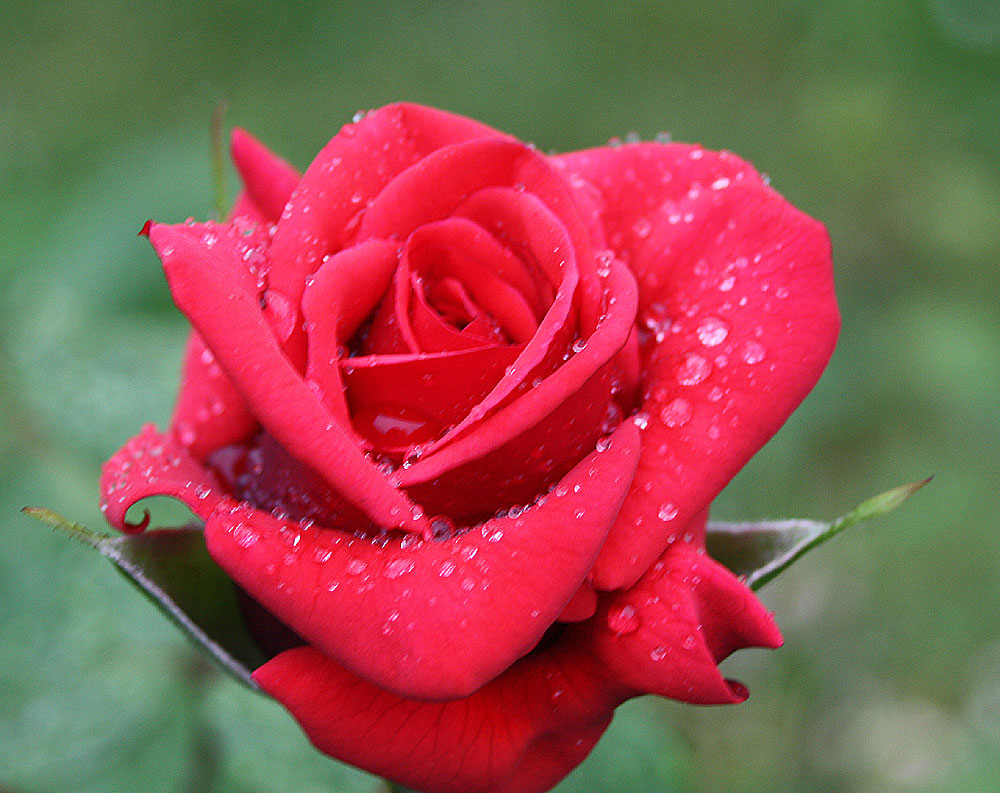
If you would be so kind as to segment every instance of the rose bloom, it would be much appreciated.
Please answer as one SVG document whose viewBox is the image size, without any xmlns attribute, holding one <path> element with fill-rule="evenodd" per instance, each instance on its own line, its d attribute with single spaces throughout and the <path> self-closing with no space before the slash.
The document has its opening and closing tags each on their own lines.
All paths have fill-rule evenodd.
<svg viewBox="0 0 1000 793">
<path fill-rule="evenodd" d="M 469 119 L 420 106 L 394 105 L 367 114 L 341 129 L 302 175 L 245 132 L 234 131 L 231 152 L 244 187 L 227 222 L 146 225 L 177 305 L 193 324 L 176 411 L 165 434 L 148 425 L 107 463 L 101 483 L 107 520 L 127 532 L 146 528 L 126 521 L 126 509 L 143 497 L 164 493 L 184 501 L 203 522 L 208 551 L 245 594 L 247 620 L 271 658 L 253 674 L 260 686 L 287 707 L 321 751 L 416 789 L 443 793 L 545 791 L 587 756 L 622 702 L 645 692 L 702 704 L 741 702 L 747 689 L 721 675 L 716 664 L 737 648 L 781 644 L 773 618 L 733 574 L 705 554 L 705 521 L 711 501 L 807 394 L 829 359 L 838 329 L 827 234 L 821 224 L 791 207 L 745 160 L 686 144 L 635 143 L 552 156 Z"/>
</svg>

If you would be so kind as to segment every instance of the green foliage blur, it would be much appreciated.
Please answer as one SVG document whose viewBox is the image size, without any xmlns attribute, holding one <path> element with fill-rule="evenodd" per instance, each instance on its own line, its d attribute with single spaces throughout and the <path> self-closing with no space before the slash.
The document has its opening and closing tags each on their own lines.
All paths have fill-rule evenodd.
<svg viewBox="0 0 1000 793">
<path fill-rule="evenodd" d="M 563 793 L 970 791 L 1000 789 L 1000 419 L 1000 6 L 985 0 L 706 2 L 286 2 L 41 3 L 7 0 L 0 7 L 0 561 L 0 789 L 6 793 L 362 793 L 376 790 L 378 780 L 317 754 L 279 706 L 222 678 L 99 556 L 17 513 L 26 504 L 43 504 L 99 530 L 97 479 L 100 463 L 147 420 L 164 426 L 172 404 L 185 332 L 151 248 L 135 234 L 148 217 L 171 221 L 211 215 L 210 116 L 219 99 L 229 99 L 228 123 L 246 127 L 301 168 L 356 110 L 404 98 L 468 114 L 554 151 L 598 145 L 632 131 L 730 149 L 752 160 L 790 200 L 829 225 L 845 326 L 830 369 L 799 412 L 719 499 L 713 515 L 726 520 L 794 516 L 830 519 L 875 492 L 934 473 L 935 481 L 894 514 L 838 538 L 761 591 L 785 631 L 785 649 L 739 653 L 723 667 L 749 684 L 753 697 L 742 707 L 701 709 L 647 698 L 625 706 L 593 756 L 557 790 Z M 171 504 L 156 504 L 154 516 L 171 521 Z"/>
</svg>

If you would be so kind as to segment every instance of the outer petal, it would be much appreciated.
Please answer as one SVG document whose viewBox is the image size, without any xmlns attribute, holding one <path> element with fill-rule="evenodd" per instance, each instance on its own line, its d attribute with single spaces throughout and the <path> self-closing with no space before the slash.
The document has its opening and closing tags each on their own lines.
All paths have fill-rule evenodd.
<svg viewBox="0 0 1000 793">
<path fill-rule="evenodd" d="M 321 474 L 336 489 L 382 526 L 424 531 L 427 522 L 413 516 L 408 499 L 390 483 L 364 455 L 346 429 L 335 419 L 288 361 L 259 307 L 255 286 L 241 263 L 213 238 L 193 238 L 175 227 L 154 225 L 149 230 L 150 239 L 162 259 L 174 300 L 205 340 L 230 378 L 237 385 L 257 419 L 295 456 Z"/>
<path fill-rule="evenodd" d="M 652 693 L 698 704 L 724 704 L 740 702 L 748 696 L 744 685 L 723 679 L 716 665 L 736 649 L 750 646 L 779 647 L 782 639 L 773 619 L 748 588 L 694 544 L 679 542 L 652 566 L 630 590 L 605 596 L 594 618 L 584 626 L 595 651 L 615 677 L 633 693 Z M 703 527 L 704 515 L 695 520 Z"/>
<path fill-rule="evenodd" d="M 231 136 L 231 153 L 233 161 L 244 184 L 247 196 L 263 217 L 272 223 L 277 221 L 300 178 L 296 169 L 272 152 L 259 141 L 243 129 L 234 127 Z"/>
<path fill-rule="evenodd" d="M 312 648 L 302 647 L 281 653 L 255 672 L 256 682 L 288 708 L 320 751 L 427 793 L 539 793 L 549 789 L 584 759 L 611 721 L 613 709 L 622 700 L 609 687 L 602 666 L 581 646 L 561 641 L 549 649 L 528 656 L 467 698 L 438 703 L 402 698 L 371 685 Z"/>
<path fill-rule="evenodd" d="M 586 457 L 566 477 L 562 491 L 514 516 L 499 517 L 448 540 L 427 542 L 359 540 L 319 529 L 284 525 L 268 515 L 239 506 L 222 504 L 206 523 L 206 541 L 212 557 L 251 595 L 314 646 L 363 678 L 396 694 L 427 699 L 451 699 L 471 694 L 530 650 L 571 600 L 587 574 L 631 480 L 638 451 L 638 432 L 633 425 L 623 425 L 612 438 L 611 447 Z"/>
<path fill-rule="evenodd" d="M 643 143 L 612 148 L 606 147 L 587 150 L 550 157 L 552 164 L 563 173 L 574 190 L 583 211 L 589 211 L 598 217 L 587 219 L 603 226 L 608 243 L 625 261 L 634 267 L 637 252 L 644 247 L 660 213 L 676 214 L 681 221 L 684 214 L 674 212 L 676 202 L 710 189 L 713 184 L 762 184 L 760 176 L 749 163 L 730 153 L 708 151 L 696 145 Z M 641 286 L 645 271 L 640 268 L 635 270 Z M 650 261 L 654 271 L 661 266 L 660 262 Z"/>
<path fill-rule="evenodd" d="M 208 454 L 219 447 L 244 440 L 252 434 L 258 425 L 238 389 L 222 370 L 198 333 L 194 330 L 190 335 L 185 353 L 181 385 L 171 421 L 171 431 L 178 442 L 200 461 L 204 461 Z M 255 278 L 253 272 L 264 260 L 267 241 L 267 230 L 247 215 L 234 215 L 229 224 L 213 223 L 185 224 L 174 227 L 176 233 L 192 240 L 207 241 L 218 247 L 217 253 L 240 261 L 242 265 L 240 274 L 249 289 Z M 147 234 L 152 226 L 150 221 L 142 231 Z M 256 213 L 252 204 L 242 207 Z M 234 211 L 240 210 L 241 198 Z"/>
<path fill-rule="evenodd" d="M 635 250 L 632 267 L 640 276 L 640 302 L 648 307 L 639 325 L 647 329 L 640 423 L 646 423 L 639 473 L 594 571 L 595 584 L 603 590 L 630 586 L 659 555 L 673 532 L 708 504 L 728 481 L 775 432 L 814 385 L 831 355 L 840 324 L 833 289 L 828 237 L 822 225 L 798 211 L 767 187 L 735 184 L 701 193 L 655 221 L 642 247 Z"/>
<path fill-rule="evenodd" d="M 160 434 L 152 424 L 146 424 L 138 435 L 132 438 L 103 465 L 100 485 L 102 510 L 111 525 L 125 532 L 141 532 L 148 524 L 149 514 L 138 524 L 129 523 L 126 519 L 127 510 L 140 499 L 155 495 L 169 495 L 182 501 L 203 520 L 208 517 L 224 495 L 217 479 L 182 447 L 170 433 Z"/>
<path fill-rule="evenodd" d="M 244 440 L 252 434 L 258 425 L 238 389 L 220 368 L 213 355 L 196 331 L 189 335 L 184 357 L 181 385 L 171 422 L 171 429 L 177 441 L 189 451 L 197 460 L 202 461 L 213 451 L 224 446 Z"/>
</svg>

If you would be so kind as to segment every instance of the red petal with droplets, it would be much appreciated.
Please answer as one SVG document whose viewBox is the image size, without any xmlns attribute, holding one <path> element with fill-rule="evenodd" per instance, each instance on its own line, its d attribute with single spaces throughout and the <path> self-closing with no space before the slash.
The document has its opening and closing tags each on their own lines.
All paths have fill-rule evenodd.
<svg viewBox="0 0 1000 793">
<path fill-rule="evenodd" d="M 609 724 L 615 707 L 623 699 L 606 680 L 603 669 L 585 649 L 561 640 L 557 645 L 523 659 L 469 697 L 440 703 L 400 697 L 371 685 L 313 648 L 305 647 L 284 651 L 253 673 L 261 687 L 285 705 L 321 751 L 425 793 L 541 793 L 548 790 L 585 758 Z"/>
<path fill-rule="evenodd" d="M 397 259 L 397 246 L 390 242 L 374 240 L 345 250 L 329 258 L 313 276 L 303 295 L 302 310 L 308 330 L 307 378 L 319 388 L 324 405 L 346 428 L 350 420 L 340 368 L 342 350 L 376 305 L 389 286 Z"/>
<path fill-rule="evenodd" d="M 152 225 L 149 238 L 159 254 L 176 304 L 193 324 L 230 378 L 237 385 L 257 419 L 287 450 L 322 475 L 327 482 L 381 525 L 424 532 L 427 523 L 412 516 L 412 505 L 363 454 L 348 431 L 324 405 L 287 359 L 260 309 L 255 285 L 240 257 L 236 257 L 215 238 L 194 237 L 178 227 Z"/>
<path fill-rule="evenodd" d="M 166 495 L 182 500 L 199 518 L 206 519 L 220 501 L 223 493 L 218 481 L 169 434 L 160 434 L 152 424 L 146 424 L 140 433 L 131 439 L 103 465 L 100 484 L 101 508 L 110 524 L 121 531 L 130 532 L 142 531 L 148 524 L 148 515 L 138 524 L 127 522 L 126 515 L 128 509 L 143 498 L 156 495 Z"/>
<path fill-rule="evenodd" d="M 447 437 L 440 451 L 431 454 L 398 475 L 401 485 L 408 486 L 429 481 L 462 464 L 480 458 L 537 425 L 542 419 L 552 415 L 558 407 L 578 393 L 594 376 L 624 345 L 634 323 L 636 304 L 636 293 L 634 279 L 623 266 L 613 263 L 609 271 L 608 282 L 609 305 L 605 318 L 583 347 L 535 387 L 525 391 L 512 402 L 490 416 L 475 423 L 466 435 L 456 440 Z M 607 404 L 606 399 L 597 406 L 603 412 Z"/>
<path fill-rule="evenodd" d="M 613 434 L 609 448 L 586 457 L 563 479 L 562 488 L 517 516 L 499 517 L 446 540 L 424 542 L 393 538 L 384 542 L 353 538 L 314 527 L 286 525 L 267 514 L 238 505 L 223 504 L 208 518 L 205 533 L 210 554 L 245 590 L 318 649 L 380 688 L 421 699 L 451 699 L 471 694 L 530 650 L 562 612 L 585 579 L 631 480 L 638 449 L 638 430 L 628 423 Z"/>
<path fill-rule="evenodd" d="M 840 321 L 834 297 L 828 237 L 822 225 L 792 207 L 781 196 L 746 176 L 738 181 L 734 174 L 688 190 L 665 209 L 646 218 L 650 223 L 631 245 L 631 267 L 640 282 L 640 327 L 650 330 L 643 349 L 643 402 L 639 412 L 646 422 L 639 473 L 594 571 L 594 583 L 603 590 L 630 586 L 660 554 L 669 535 L 707 504 L 782 424 L 818 379 L 833 349 Z M 615 166 L 639 168 L 635 157 L 616 160 L 615 149 L 605 155 L 587 154 L 604 170 L 592 177 L 599 185 L 612 181 L 605 172 Z M 626 234 L 613 224 L 633 219 L 634 211 L 609 204 L 605 209 L 610 236 Z M 734 157 L 722 161 L 744 174 Z M 718 173 L 719 160 L 705 179 Z"/>
<path fill-rule="evenodd" d="M 782 645 L 781 635 L 770 614 L 736 577 L 693 544 L 680 542 L 664 554 L 630 590 L 604 596 L 594 618 L 584 626 L 589 632 L 589 642 L 613 676 L 634 694 L 651 693 L 699 704 L 729 704 L 743 701 L 748 694 L 744 685 L 724 679 L 716 665 L 736 649 L 752 646 L 774 648 Z"/>
<path fill-rule="evenodd" d="M 242 441 L 251 436 L 258 426 L 239 391 L 217 363 L 214 356 L 197 333 L 193 332 L 189 337 L 185 352 L 180 389 L 171 424 L 171 431 L 177 441 L 201 462 L 213 451 L 224 446 Z"/>
<path fill-rule="evenodd" d="M 339 251 L 352 240 L 359 215 L 396 175 L 441 147 L 474 138 L 503 137 L 501 133 L 475 121 L 422 106 L 399 104 L 385 107 L 367 114 L 355 124 L 346 125 L 317 155 L 297 185 L 278 224 L 272 247 L 271 286 L 287 297 L 293 306 L 298 307 L 306 277 L 317 270 L 324 255 Z M 290 356 L 296 365 L 304 363 L 304 338 L 297 329 L 290 340 Z"/>
<path fill-rule="evenodd" d="M 272 152 L 249 133 L 239 128 L 233 128 L 231 136 L 231 157 L 244 185 L 247 196 L 264 218 L 273 223 L 277 221 L 300 178 L 296 169 Z"/>
</svg>

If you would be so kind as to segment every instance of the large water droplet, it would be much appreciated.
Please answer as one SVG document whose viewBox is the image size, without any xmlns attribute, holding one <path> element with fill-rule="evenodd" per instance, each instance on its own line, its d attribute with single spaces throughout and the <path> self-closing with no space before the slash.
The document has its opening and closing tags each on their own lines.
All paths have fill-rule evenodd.
<svg viewBox="0 0 1000 793">
<path fill-rule="evenodd" d="M 242 524 L 238 524 L 233 530 L 233 536 L 234 540 L 239 547 L 245 549 L 250 548 L 259 541 L 259 535 L 255 532 Z"/>
<path fill-rule="evenodd" d="M 628 634 L 637 630 L 640 625 L 640 619 L 634 607 L 629 604 L 615 607 L 609 610 L 607 617 L 607 623 L 609 628 L 613 631 L 619 634 Z"/>
<path fill-rule="evenodd" d="M 758 342 L 751 340 L 744 343 L 741 355 L 742 359 L 748 364 L 756 364 L 763 360 L 766 354 L 766 348 Z"/>
<path fill-rule="evenodd" d="M 710 316 L 703 319 L 698 326 L 696 332 L 701 343 L 707 347 L 714 347 L 719 345 L 727 338 L 729 330 L 729 326 L 726 321 L 714 316 Z"/>
<path fill-rule="evenodd" d="M 360 575 L 367 569 L 367 563 L 359 559 L 350 559 L 346 566 L 347 573 L 351 575 Z"/>
<path fill-rule="evenodd" d="M 712 368 L 711 364 L 702 356 L 696 353 L 688 353 L 683 359 L 677 371 L 677 379 L 680 384 L 686 386 L 691 386 L 696 385 L 706 379 L 711 372 Z"/>
<path fill-rule="evenodd" d="M 680 427 L 686 424 L 690 420 L 692 413 L 692 409 L 690 404 L 686 399 L 680 398 L 676 398 L 666 405 L 660 412 L 660 419 L 666 426 L 673 427 Z"/>
<path fill-rule="evenodd" d="M 677 506 L 670 502 L 666 502 L 661 504 L 657 513 L 660 520 L 664 522 L 668 522 L 672 520 L 677 516 L 678 512 Z"/>
<path fill-rule="evenodd" d="M 431 419 L 406 406 L 400 405 L 381 404 L 361 407 L 354 415 L 353 422 L 356 429 L 367 438 L 379 449 L 395 449 L 415 446 L 436 438 L 443 428 Z"/>
<path fill-rule="evenodd" d="M 407 559 L 398 559 L 389 562 L 384 568 L 383 575 L 389 579 L 395 579 L 411 571 L 414 566 L 414 562 Z"/>
</svg>

